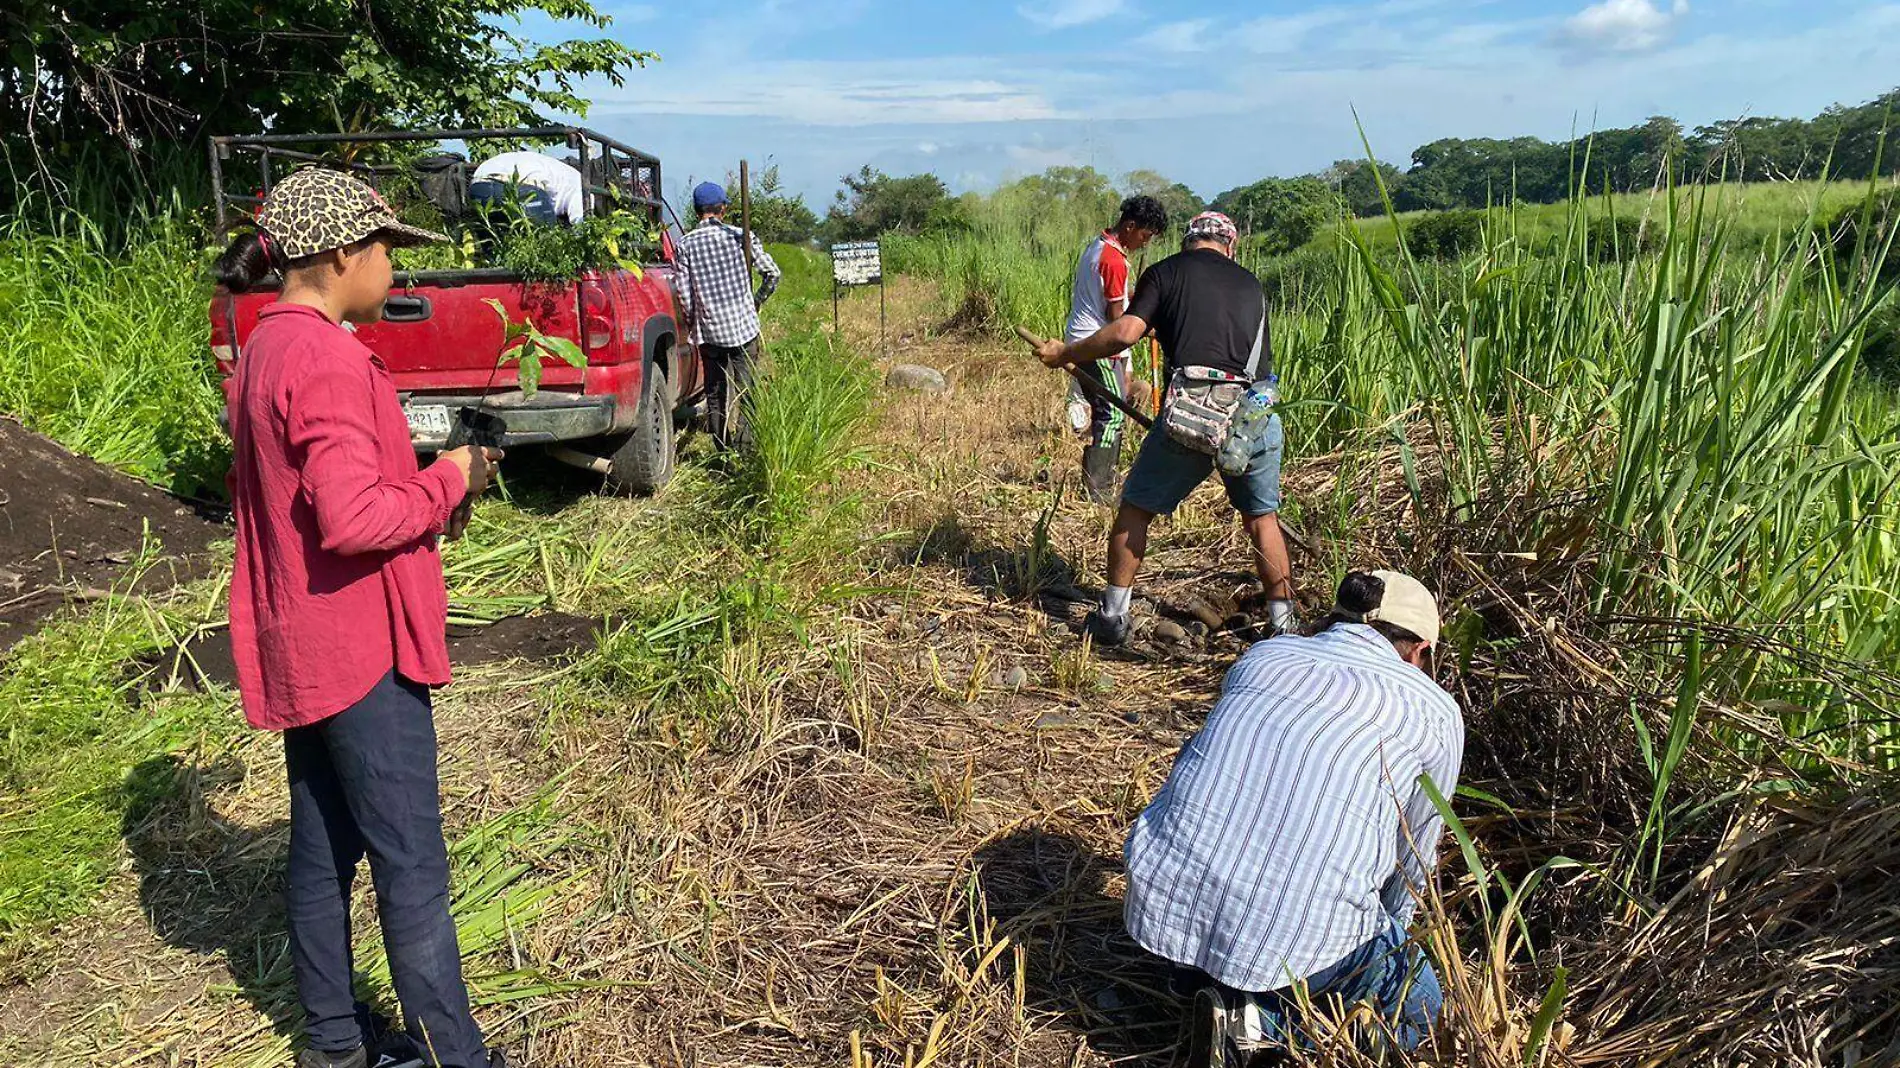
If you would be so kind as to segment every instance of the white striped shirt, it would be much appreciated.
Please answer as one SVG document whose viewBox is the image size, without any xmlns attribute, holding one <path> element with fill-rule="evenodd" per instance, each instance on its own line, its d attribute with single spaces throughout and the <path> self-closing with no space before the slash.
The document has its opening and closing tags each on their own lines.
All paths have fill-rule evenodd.
<svg viewBox="0 0 1900 1068">
<path fill-rule="evenodd" d="M 1169 961 L 1198 968 L 1230 987 L 1255 992 L 1277 989 L 1326 968 L 1412 914 L 1412 887 L 1422 887 L 1434 862 L 1443 820 L 1417 781 L 1425 773 L 1447 798 L 1455 790 L 1463 748 L 1464 723 L 1456 702 L 1424 673 L 1401 660 L 1389 642 L 1371 627 L 1344 623 L 1312 637 L 1286 636 L 1255 644 L 1230 671 L 1205 726 L 1181 751 L 1166 783 L 1133 828 L 1125 849 L 1128 879 L 1125 918 L 1130 935 L 1144 947 Z"/>
</svg>

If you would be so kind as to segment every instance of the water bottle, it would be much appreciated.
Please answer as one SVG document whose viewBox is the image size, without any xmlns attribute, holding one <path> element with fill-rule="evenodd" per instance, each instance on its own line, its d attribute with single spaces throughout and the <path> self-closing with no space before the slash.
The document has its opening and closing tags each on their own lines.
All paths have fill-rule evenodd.
<svg viewBox="0 0 1900 1068">
<path fill-rule="evenodd" d="M 1243 397 L 1229 425 L 1227 434 L 1216 456 L 1216 465 L 1223 474 L 1236 477 L 1245 473 L 1251 460 L 1259 451 L 1278 400 L 1277 376 L 1270 376 L 1253 384 Z"/>
</svg>

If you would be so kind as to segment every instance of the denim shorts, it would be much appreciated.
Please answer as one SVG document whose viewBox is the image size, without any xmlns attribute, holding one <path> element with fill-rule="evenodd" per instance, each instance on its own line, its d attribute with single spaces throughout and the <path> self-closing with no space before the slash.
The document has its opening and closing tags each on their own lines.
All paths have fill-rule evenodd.
<svg viewBox="0 0 1900 1068">
<path fill-rule="evenodd" d="M 1123 485 L 1122 502 L 1158 515 L 1170 515 L 1214 470 L 1214 456 L 1186 448 L 1158 428 L 1148 434 Z M 1271 415 L 1260 450 L 1240 477 L 1221 475 L 1230 503 L 1246 517 L 1255 517 L 1277 513 L 1282 505 L 1281 466 L 1284 443 L 1283 428 L 1278 414 Z"/>
</svg>

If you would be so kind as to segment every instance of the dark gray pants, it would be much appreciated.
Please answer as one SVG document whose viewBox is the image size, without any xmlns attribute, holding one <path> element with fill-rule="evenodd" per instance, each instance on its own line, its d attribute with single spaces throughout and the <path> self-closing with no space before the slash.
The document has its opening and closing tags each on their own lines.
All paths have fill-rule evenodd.
<svg viewBox="0 0 1900 1068">
<path fill-rule="evenodd" d="M 760 354 L 760 339 L 755 337 L 741 346 L 701 344 L 699 350 L 706 390 L 708 428 L 719 448 L 748 447 L 752 441 L 744 398 L 751 385 L 753 366 Z"/>
<path fill-rule="evenodd" d="M 355 1049 L 366 1041 L 352 989 L 353 967 L 349 905 L 357 863 L 367 854 L 392 978 L 408 1032 L 429 1064 L 453 1068 L 486 1068 L 485 1039 L 471 1016 L 449 904 L 449 866 L 439 807 L 436 740 L 428 689 L 390 672 L 360 701 L 325 721 L 284 731 L 291 818 L 286 904 L 293 964 L 311 1048 L 335 1054 Z"/>
</svg>

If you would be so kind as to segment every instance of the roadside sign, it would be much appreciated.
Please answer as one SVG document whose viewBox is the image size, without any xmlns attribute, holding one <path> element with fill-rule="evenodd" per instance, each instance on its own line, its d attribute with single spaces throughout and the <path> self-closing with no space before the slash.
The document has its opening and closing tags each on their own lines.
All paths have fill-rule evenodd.
<svg viewBox="0 0 1900 1068">
<path fill-rule="evenodd" d="M 829 250 L 832 259 L 835 285 L 844 287 L 882 284 L 881 253 L 877 241 L 834 243 Z"/>
</svg>

